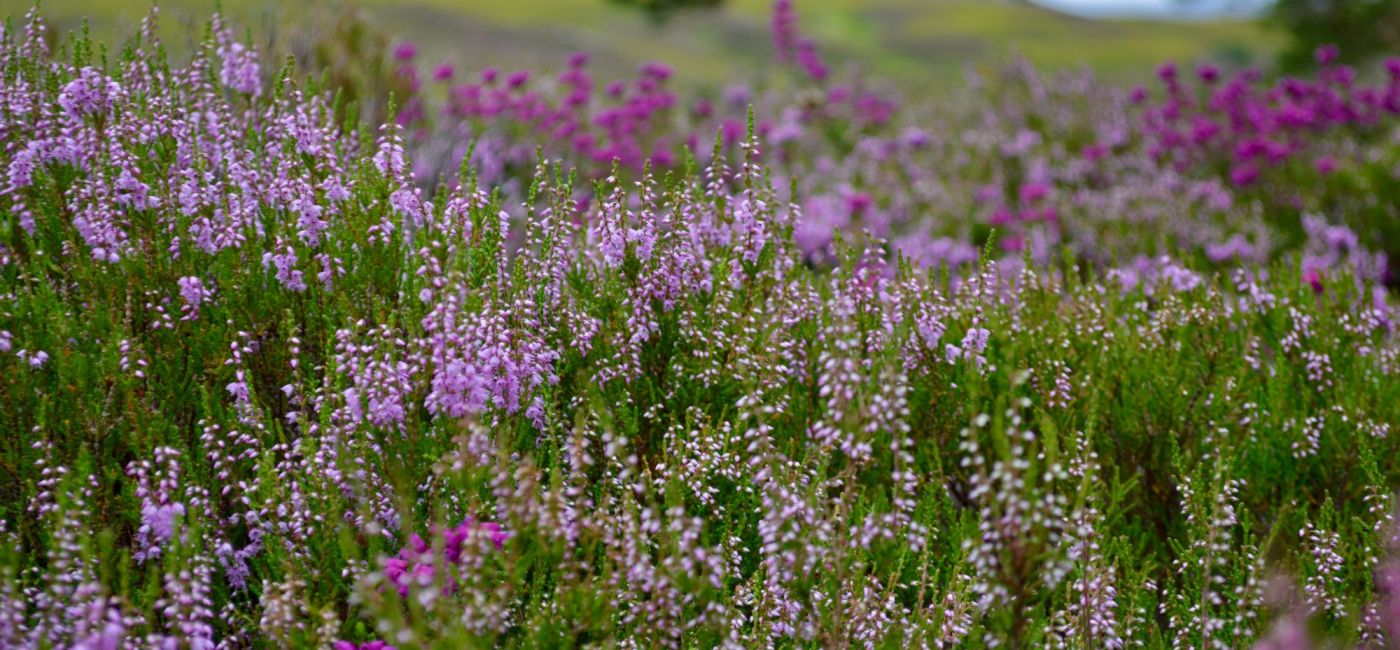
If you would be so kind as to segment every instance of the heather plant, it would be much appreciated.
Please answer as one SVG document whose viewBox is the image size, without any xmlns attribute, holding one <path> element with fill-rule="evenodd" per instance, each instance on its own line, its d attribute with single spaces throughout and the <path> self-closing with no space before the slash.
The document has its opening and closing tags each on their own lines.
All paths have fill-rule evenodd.
<svg viewBox="0 0 1400 650">
<path fill-rule="evenodd" d="M 1169 169 L 1141 151 L 1114 156 L 1105 174 L 1062 168 L 1103 130 L 1130 129 L 1122 147 L 1145 146 L 1126 93 L 1088 83 L 1040 93 L 1029 70 L 988 109 L 985 127 L 899 135 L 907 150 L 886 159 L 872 143 L 835 155 L 840 138 L 803 129 L 782 143 L 761 127 L 767 104 L 755 101 L 735 135 L 717 127 L 703 156 L 685 146 L 673 160 L 589 160 L 510 131 L 499 142 L 533 145 L 508 173 L 478 158 L 469 136 L 452 176 L 423 176 L 415 167 L 439 140 L 419 138 L 417 122 L 360 125 L 320 82 L 272 65 L 217 21 L 189 63 L 167 61 L 150 24 L 118 55 L 78 36 L 53 45 L 40 18 L 0 33 L 0 420 L 8 434 L 0 444 L 0 646 L 93 648 L 601 646 L 1054 647 L 1305 647 L 1310 641 L 1393 648 L 1400 554 L 1395 522 L 1400 392 L 1396 307 L 1359 232 L 1318 216 L 1267 251 L 1222 264 L 1199 253 L 1218 220 L 1273 232 L 1268 211 L 1192 165 L 1148 190 L 1134 185 Z M 935 232 L 956 255 L 917 255 L 897 238 Z M 950 150 L 954 167 L 881 185 Z M 1041 216 L 986 224 L 976 212 L 1014 206 Z M 852 221 L 821 213 L 820 193 L 837 191 Z M 950 186 L 909 204 L 905 191 L 938 176 Z M 1363 146 L 1340 129 L 1317 141 Z M 976 205 L 956 192 L 993 184 Z M 644 70 L 656 99 L 663 69 Z M 680 138 L 668 121 L 648 133 Z"/>
</svg>

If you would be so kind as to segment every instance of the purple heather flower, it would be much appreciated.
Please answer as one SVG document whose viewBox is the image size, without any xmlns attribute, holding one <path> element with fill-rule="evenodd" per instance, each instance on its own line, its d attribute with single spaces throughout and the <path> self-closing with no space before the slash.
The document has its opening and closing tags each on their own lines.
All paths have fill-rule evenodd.
<svg viewBox="0 0 1400 650">
<path fill-rule="evenodd" d="M 178 283 L 180 290 L 180 295 L 187 305 L 193 307 L 198 307 L 209 295 L 198 277 L 190 276 L 186 276 L 179 279 Z"/>
<path fill-rule="evenodd" d="M 799 64 L 806 73 L 813 79 L 818 81 L 825 80 L 829 74 L 829 70 L 817 51 L 815 42 L 807 39 L 801 39 L 797 45 L 796 56 Z"/>
<path fill-rule="evenodd" d="M 126 627 L 120 620 L 110 620 L 104 624 L 101 630 L 79 640 L 71 646 L 69 650 L 120 650 L 123 646 L 123 642 L 126 636 Z"/>
<path fill-rule="evenodd" d="M 58 97 L 58 103 L 68 114 L 75 117 L 104 112 L 110 109 L 114 100 L 121 92 L 121 86 L 115 81 L 107 77 L 91 67 L 85 67 L 79 72 L 77 77 L 64 86 Z"/>
<path fill-rule="evenodd" d="M 1259 172 L 1258 168 L 1251 164 L 1242 164 L 1232 168 L 1230 172 L 1230 181 L 1235 185 L 1241 187 L 1252 185 L 1259 177 Z"/>
<path fill-rule="evenodd" d="M 168 503 L 159 505 L 148 504 L 141 509 L 143 529 L 148 530 L 154 542 L 158 544 L 170 540 L 174 534 L 174 522 L 175 518 L 184 514 L 185 510 L 184 505 L 180 503 Z"/>
<path fill-rule="evenodd" d="M 1237 234 L 1224 243 L 1212 244 L 1206 244 L 1205 249 L 1206 255 L 1212 262 L 1221 263 L 1234 259 L 1242 259 L 1251 257 L 1254 253 L 1254 249 L 1245 238 Z"/>
<path fill-rule="evenodd" d="M 848 212 L 854 217 L 859 217 L 863 215 L 870 209 L 873 204 L 873 199 L 870 194 L 863 192 L 851 192 L 846 194 L 845 199 Z"/>
<path fill-rule="evenodd" d="M 1315 52 L 1315 58 L 1318 64 L 1324 66 L 1328 66 L 1336 62 L 1340 54 L 1339 48 L 1335 45 L 1328 45 L 1319 46 Z"/>
<path fill-rule="evenodd" d="M 1309 285 L 1316 294 L 1322 294 L 1325 290 L 1320 273 L 1317 268 L 1309 268 L 1304 270 L 1302 278 L 1305 283 Z"/>
<path fill-rule="evenodd" d="M 1039 182 L 1032 182 L 1021 185 L 1019 192 L 1021 201 L 1026 204 L 1034 204 L 1046 198 L 1050 193 L 1051 189 L 1049 185 Z"/>
<path fill-rule="evenodd" d="M 441 540 L 442 556 L 433 556 L 435 543 L 416 534 L 411 535 L 408 542 L 396 557 L 386 558 L 383 562 L 385 577 L 401 597 L 406 597 L 416 587 L 431 585 L 437 579 L 439 563 L 455 565 L 461 562 L 466 544 L 473 535 L 484 535 L 486 540 L 497 550 L 502 549 L 505 541 L 510 536 L 493 522 L 476 522 L 469 518 L 457 526 L 448 528 L 432 527 L 432 536 Z M 448 571 L 445 575 L 447 591 L 454 591 L 456 586 L 452 573 Z"/>
<path fill-rule="evenodd" d="M 395 646 L 389 645 L 386 641 L 376 640 L 358 644 L 349 641 L 339 640 L 332 644 L 332 650 L 397 650 Z"/>
<path fill-rule="evenodd" d="M 1325 155 L 1318 158 L 1315 164 L 1317 170 L 1320 174 L 1327 175 L 1336 170 L 1337 166 L 1337 161 L 1332 155 Z"/>
<path fill-rule="evenodd" d="M 641 71 L 645 76 L 652 78 L 658 81 L 664 81 L 670 78 L 672 74 L 672 69 L 668 66 L 664 64 L 656 62 L 648 62 L 642 66 Z"/>
<path fill-rule="evenodd" d="M 261 93 L 262 85 L 257 51 L 239 42 L 233 41 L 227 36 L 222 36 L 219 54 L 222 59 L 220 78 L 224 86 L 241 93 L 256 97 Z"/>
<path fill-rule="evenodd" d="M 796 21 L 797 19 L 792 0 L 775 0 L 772 10 L 771 23 L 772 41 L 777 59 L 781 62 L 790 62 L 793 57 L 793 51 L 798 39 Z"/>
<path fill-rule="evenodd" d="M 404 42 L 395 47 L 393 52 L 394 58 L 400 61 L 409 61 L 415 58 L 417 54 L 417 48 L 415 44 L 411 42 Z"/>
<path fill-rule="evenodd" d="M 1385 69 L 1393 82 L 1400 80 L 1400 57 L 1389 57 L 1385 59 L 1384 64 Z"/>
<path fill-rule="evenodd" d="M 297 256 L 290 244 L 283 244 L 280 252 L 270 252 L 264 253 L 262 260 L 264 268 L 272 267 L 276 269 L 275 278 L 287 289 L 298 292 L 306 290 L 307 286 L 303 278 L 303 272 L 295 268 L 297 261 Z"/>
</svg>

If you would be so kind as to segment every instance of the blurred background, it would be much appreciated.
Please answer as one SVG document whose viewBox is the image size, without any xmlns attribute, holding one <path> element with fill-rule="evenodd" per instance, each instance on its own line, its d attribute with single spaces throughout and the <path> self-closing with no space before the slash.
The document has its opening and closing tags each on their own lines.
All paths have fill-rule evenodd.
<svg viewBox="0 0 1400 650">
<path fill-rule="evenodd" d="M 1395 0 L 800 0 L 804 31 L 821 45 L 823 55 L 834 68 L 858 66 L 867 75 L 893 81 L 909 92 L 933 91 L 961 81 L 966 71 L 1019 54 L 1041 68 L 1089 67 L 1107 81 L 1142 79 L 1161 61 L 1191 62 L 1208 59 L 1231 66 L 1306 67 L 1316 44 L 1336 41 L 1353 60 L 1390 48 L 1400 37 Z M 451 63 L 461 68 L 553 69 L 574 50 L 590 52 L 595 68 L 605 76 L 629 75 L 640 61 L 661 61 L 675 68 L 677 83 L 716 86 L 736 76 L 761 79 L 772 65 L 769 22 L 772 0 L 382 0 L 291 2 L 262 0 L 222 0 L 222 12 L 261 41 L 277 42 L 307 56 L 318 47 L 329 63 L 402 42 L 415 42 L 423 64 Z M 148 0 L 45 0 L 41 10 L 60 31 L 88 22 L 93 35 L 103 42 L 118 42 L 134 31 L 151 4 Z M 162 0 L 162 34 L 175 53 L 203 36 L 205 21 L 216 6 L 211 0 Z M 5 0 L 6 14 L 13 17 L 28 9 L 29 2 Z"/>
</svg>

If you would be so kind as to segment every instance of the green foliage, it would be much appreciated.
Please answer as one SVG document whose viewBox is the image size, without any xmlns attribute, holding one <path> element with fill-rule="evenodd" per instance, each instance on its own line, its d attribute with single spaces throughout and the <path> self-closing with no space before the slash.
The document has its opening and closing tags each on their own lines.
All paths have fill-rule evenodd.
<svg viewBox="0 0 1400 650">
<path fill-rule="evenodd" d="M 1395 0 L 1275 0 L 1270 12 L 1270 19 L 1283 27 L 1291 36 L 1290 44 L 1279 53 L 1280 64 L 1286 69 L 1295 71 L 1312 68 L 1316 64 L 1314 53 L 1321 46 L 1339 46 L 1342 61 L 1360 63 L 1393 51 L 1400 45 L 1400 3 Z"/>
<path fill-rule="evenodd" d="M 644 12 L 654 21 L 658 23 L 664 22 L 680 11 L 700 9 L 713 9 L 722 5 L 723 0 L 606 0 L 609 2 Z"/>
</svg>

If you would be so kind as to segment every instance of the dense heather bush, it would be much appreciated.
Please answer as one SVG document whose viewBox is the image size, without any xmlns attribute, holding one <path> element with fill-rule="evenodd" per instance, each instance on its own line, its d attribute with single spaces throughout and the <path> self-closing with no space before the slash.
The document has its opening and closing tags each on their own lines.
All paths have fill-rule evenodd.
<svg viewBox="0 0 1400 650">
<path fill-rule="evenodd" d="M 1177 143 L 1171 129 L 1273 96 L 1244 81 L 1237 104 L 1197 106 L 1179 86 L 1141 122 L 1125 94 L 1091 84 L 1044 86 L 1029 72 L 973 120 L 840 146 L 851 122 L 796 119 L 789 139 L 757 127 L 764 109 L 711 152 L 631 167 L 549 147 L 519 170 L 472 158 L 443 184 L 414 173 L 434 141 L 393 125 L 374 131 L 339 123 L 328 96 L 270 68 L 218 23 L 192 63 L 168 65 L 149 28 L 118 57 L 76 39 L 51 52 L 41 21 L 0 36 L 0 405 L 0 490 L 0 647 L 459 647 L 471 645 L 1070 647 L 1306 647 L 1319 634 L 1351 647 L 1400 646 L 1400 531 L 1393 494 L 1400 480 L 1400 350 L 1393 297 L 1377 287 L 1386 259 L 1354 216 L 1383 219 L 1396 193 L 1384 111 L 1283 132 L 1282 160 L 1228 159 L 1260 127 L 1231 125 L 1229 135 Z M 1258 179 L 1221 179 L 1228 165 L 1258 164 Z M 1304 203 L 1288 225 L 1286 186 Z"/>
</svg>

